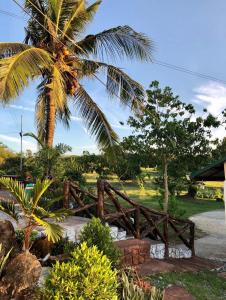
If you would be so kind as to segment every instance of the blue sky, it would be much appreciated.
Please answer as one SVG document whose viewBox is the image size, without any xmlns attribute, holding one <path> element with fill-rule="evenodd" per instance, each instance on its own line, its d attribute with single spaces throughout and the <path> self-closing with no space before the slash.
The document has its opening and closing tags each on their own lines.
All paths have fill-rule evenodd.
<svg viewBox="0 0 226 300">
<path fill-rule="evenodd" d="M 215 1 L 209 0 L 173 0 L 169 1 L 163 0 L 104 0 L 93 22 L 87 29 L 87 33 L 95 33 L 119 25 L 129 25 L 137 31 L 144 33 L 152 39 L 155 45 L 154 58 L 169 63 L 185 67 L 192 70 L 226 80 L 226 0 Z M 146 89 L 152 80 L 158 80 L 162 86 L 168 85 L 172 87 L 175 93 L 180 95 L 182 100 L 193 103 L 200 112 L 203 107 L 207 107 L 209 111 L 216 115 L 226 107 L 226 89 L 225 85 L 172 70 L 150 63 L 143 64 L 139 62 L 120 61 L 116 64 L 122 68 L 131 76 L 143 84 Z M 34 108 L 36 96 L 34 83 L 25 92 L 8 107 L 0 107 L 0 140 L 17 152 L 19 148 L 19 135 L 20 117 L 23 113 L 24 125 L 24 131 L 35 131 L 34 120 Z M 87 89 L 106 114 L 114 128 L 121 138 L 131 133 L 127 126 L 121 127 L 118 121 L 125 121 L 129 114 L 128 110 L 122 109 L 117 100 L 109 100 L 102 86 L 97 82 L 87 83 Z M 76 119 L 77 114 L 73 113 L 74 117 L 69 131 L 58 125 L 56 129 L 55 143 L 62 142 L 70 145 L 73 149 L 73 153 L 80 154 L 84 149 L 93 152 L 97 151 L 95 140 L 89 137 L 81 121 Z M 22 41 L 24 37 L 24 31 L 25 21 L 0 14 L 0 41 Z M 9 11 L 23 17 L 23 13 L 19 9 L 11 0 L 0 0 L 0 9 Z M 32 140 L 25 138 L 24 143 L 24 149 L 29 149 L 35 150 L 36 146 Z M 214 133 L 220 137 L 225 136 L 225 131 L 223 127 Z M 19 0 L 20 4 L 24 1 Z"/>
</svg>

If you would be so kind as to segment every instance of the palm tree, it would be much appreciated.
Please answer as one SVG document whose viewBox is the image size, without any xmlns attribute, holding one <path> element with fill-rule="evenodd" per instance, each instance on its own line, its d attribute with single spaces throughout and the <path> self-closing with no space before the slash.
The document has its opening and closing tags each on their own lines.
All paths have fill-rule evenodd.
<svg viewBox="0 0 226 300">
<path fill-rule="evenodd" d="M 118 96 L 122 104 L 130 106 L 132 110 L 136 110 L 143 99 L 145 94 L 143 87 L 120 69 L 111 64 L 104 62 L 111 60 L 129 58 L 133 60 L 138 59 L 142 61 L 149 61 L 153 43 L 144 35 L 136 32 L 128 26 L 122 26 L 114 28 L 80 39 L 81 34 L 93 18 L 101 3 L 99 0 L 88 6 L 87 0 L 26 0 L 24 8 L 30 16 L 26 29 L 26 35 L 24 43 L 0 43 L 0 91 L 0 99 L 7 104 L 10 100 L 15 99 L 32 80 L 37 78 L 41 79 L 38 88 L 38 97 L 36 105 L 36 120 L 39 137 L 49 146 L 53 146 L 53 141 L 56 121 L 59 120 L 69 127 L 71 112 L 69 108 L 71 102 L 75 110 L 84 121 L 90 133 L 94 135 L 99 146 L 106 147 L 114 144 L 117 140 L 117 136 L 102 111 L 86 91 L 82 84 L 84 78 L 95 79 L 98 73 L 103 71 L 106 76 L 106 89 L 110 96 Z"/>
<path fill-rule="evenodd" d="M 59 240 L 62 236 L 63 232 L 62 228 L 57 224 L 51 223 L 46 220 L 46 218 L 54 218 L 59 220 L 66 215 L 66 210 L 59 210 L 54 212 L 50 212 L 44 207 L 40 205 L 40 201 L 43 195 L 49 187 L 52 182 L 49 180 L 45 180 L 43 181 L 37 180 L 33 191 L 33 195 L 26 193 L 23 185 L 19 182 L 9 178 L 0 177 L 0 184 L 8 190 L 14 195 L 16 202 L 19 206 L 23 216 L 25 219 L 24 236 L 23 251 L 29 251 L 30 245 L 30 237 L 33 229 L 37 226 L 42 226 L 44 229 L 46 235 L 50 241 L 55 242 Z M 19 216 L 16 211 L 15 204 L 3 201 L 0 201 L 0 210 L 12 217 L 14 220 L 18 221 Z M 48 208 L 48 202 L 46 205 Z"/>
</svg>

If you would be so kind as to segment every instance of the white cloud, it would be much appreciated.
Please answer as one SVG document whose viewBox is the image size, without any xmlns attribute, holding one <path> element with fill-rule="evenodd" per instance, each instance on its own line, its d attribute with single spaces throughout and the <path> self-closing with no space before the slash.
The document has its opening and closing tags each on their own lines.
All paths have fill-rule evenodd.
<svg viewBox="0 0 226 300">
<path fill-rule="evenodd" d="M 73 149 L 73 153 L 76 154 L 82 154 L 84 150 L 85 151 L 88 151 L 92 153 L 98 154 L 99 152 L 97 145 L 93 144 L 95 145 L 79 146 L 74 146 Z"/>
<path fill-rule="evenodd" d="M 0 134 L 0 139 L 2 139 L 4 141 L 11 143 L 18 149 L 19 148 L 15 146 L 19 146 L 21 142 L 20 138 L 15 137 L 6 135 Z M 29 141 L 23 139 L 23 150 L 30 150 L 34 152 L 37 151 L 37 146 L 36 144 Z"/>
<path fill-rule="evenodd" d="M 71 116 L 71 120 L 74 121 L 82 122 L 81 121 L 83 120 L 80 118 L 75 116 Z"/>
<path fill-rule="evenodd" d="M 211 113 L 216 116 L 220 114 L 226 107 L 226 86 L 222 84 L 214 82 L 209 82 L 208 84 L 202 85 L 194 90 L 195 94 L 194 102 L 202 106 L 208 110 Z"/>
<path fill-rule="evenodd" d="M 27 107 L 20 105 L 9 105 L 10 109 L 11 108 L 20 110 L 33 112 L 36 110 L 32 107 Z"/>
<path fill-rule="evenodd" d="M 195 89 L 194 88 L 195 96 L 193 102 L 197 104 L 203 108 L 207 108 L 208 112 L 214 115 L 214 116 L 218 116 L 221 120 L 220 115 L 222 111 L 226 108 L 226 86 L 222 84 L 214 82 L 210 82 Z M 215 129 L 212 130 L 213 137 L 217 137 L 221 139 L 222 138 L 226 136 L 226 131 L 224 126 L 220 126 L 219 128 Z"/>
</svg>

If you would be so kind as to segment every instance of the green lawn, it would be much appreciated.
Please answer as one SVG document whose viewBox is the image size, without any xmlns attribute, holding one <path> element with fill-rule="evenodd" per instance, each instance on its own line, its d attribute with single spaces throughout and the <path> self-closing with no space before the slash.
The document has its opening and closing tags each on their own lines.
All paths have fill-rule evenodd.
<svg viewBox="0 0 226 300">
<path fill-rule="evenodd" d="M 159 199 L 160 195 L 158 191 L 158 187 L 154 182 L 154 178 L 157 173 L 151 170 L 150 173 L 150 178 L 146 178 L 145 181 L 144 188 L 140 187 L 137 181 L 132 181 L 120 182 L 116 176 L 112 176 L 108 178 L 108 182 L 109 182 L 116 188 L 120 190 L 126 194 L 132 199 L 136 201 L 141 204 L 153 209 L 160 210 L 159 203 Z M 180 208 L 185 210 L 186 212 L 184 216 L 186 218 L 199 213 L 220 209 L 223 209 L 224 207 L 223 203 L 218 203 L 214 200 L 196 199 L 197 200 L 183 196 L 177 198 L 180 204 Z M 96 189 L 96 180 L 98 175 L 94 173 L 90 174 L 86 174 L 86 179 L 89 187 Z M 213 183 L 208 183 L 208 186 L 215 187 L 220 187 L 223 183 L 215 183 L 211 182 Z"/>
<path fill-rule="evenodd" d="M 190 293 L 198 300 L 221 300 L 226 299 L 226 280 L 219 277 L 216 273 L 212 272 L 201 272 L 197 273 L 186 272 L 182 273 L 169 273 L 154 275 L 149 277 L 150 282 L 154 285 L 160 288 L 166 288 L 168 285 L 173 284 L 178 285 L 183 287 Z"/>
</svg>

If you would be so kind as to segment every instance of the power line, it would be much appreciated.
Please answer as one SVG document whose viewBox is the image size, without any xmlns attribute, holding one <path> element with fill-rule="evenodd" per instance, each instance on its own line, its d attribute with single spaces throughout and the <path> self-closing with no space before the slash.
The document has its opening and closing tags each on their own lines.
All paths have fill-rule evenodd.
<svg viewBox="0 0 226 300">
<path fill-rule="evenodd" d="M 24 18 L 15 14 L 12 13 L 8 11 L 2 10 L 0 8 L 0 14 L 1 14 L 12 17 L 17 19 L 24 20 Z"/>
<path fill-rule="evenodd" d="M 226 84 L 226 80 L 220 79 L 210 75 L 197 72 L 190 70 L 184 67 L 172 64 L 158 60 L 155 60 L 154 58 L 153 63 L 154 63 L 161 66 L 177 71 L 186 73 L 187 74 L 202 78 L 218 82 L 225 84 Z"/>
<path fill-rule="evenodd" d="M 187 74 L 190 75 L 205 79 L 210 80 L 221 83 L 226 84 L 226 80 L 220 79 L 211 75 L 198 72 L 194 71 L 182 66 L 176 65 L 170 63 L 155 59 L 153 59 L 152 62 L 157 65 L 176 71 L 182 72 Z M 10 12 L 4 10 L 0 10 L 0 13 L 6 15 L 19 19 L 24 20 L 24 18 Z M 78 46 L 71 38 L 66 35 L 65 35 L 71 42 L 78 47 Z M 36 9 L 38 9 L 38 7 L 28 0 Z M 23 7 L 18 3 L 15 3 L 20 6 L 20 8 L 24 10 L 25 11 Z M 26 14 L 33 18 L 35 17 L 31 16 L 26 10 Z M 44 28 L 44 26 L 38 22 L 37 18 L 36 20 L 39 24 L 41 26 Z M 47 16 L 43 14 L 41 10 L 38 10 L 41 13 L 46 17 Z M 53 23 L 51 19 L 50 21 Z M 60 29 L 58 30 L 62 32 Z M 61 42 L 60 40 L 57 41 Z"/>
</svg>

